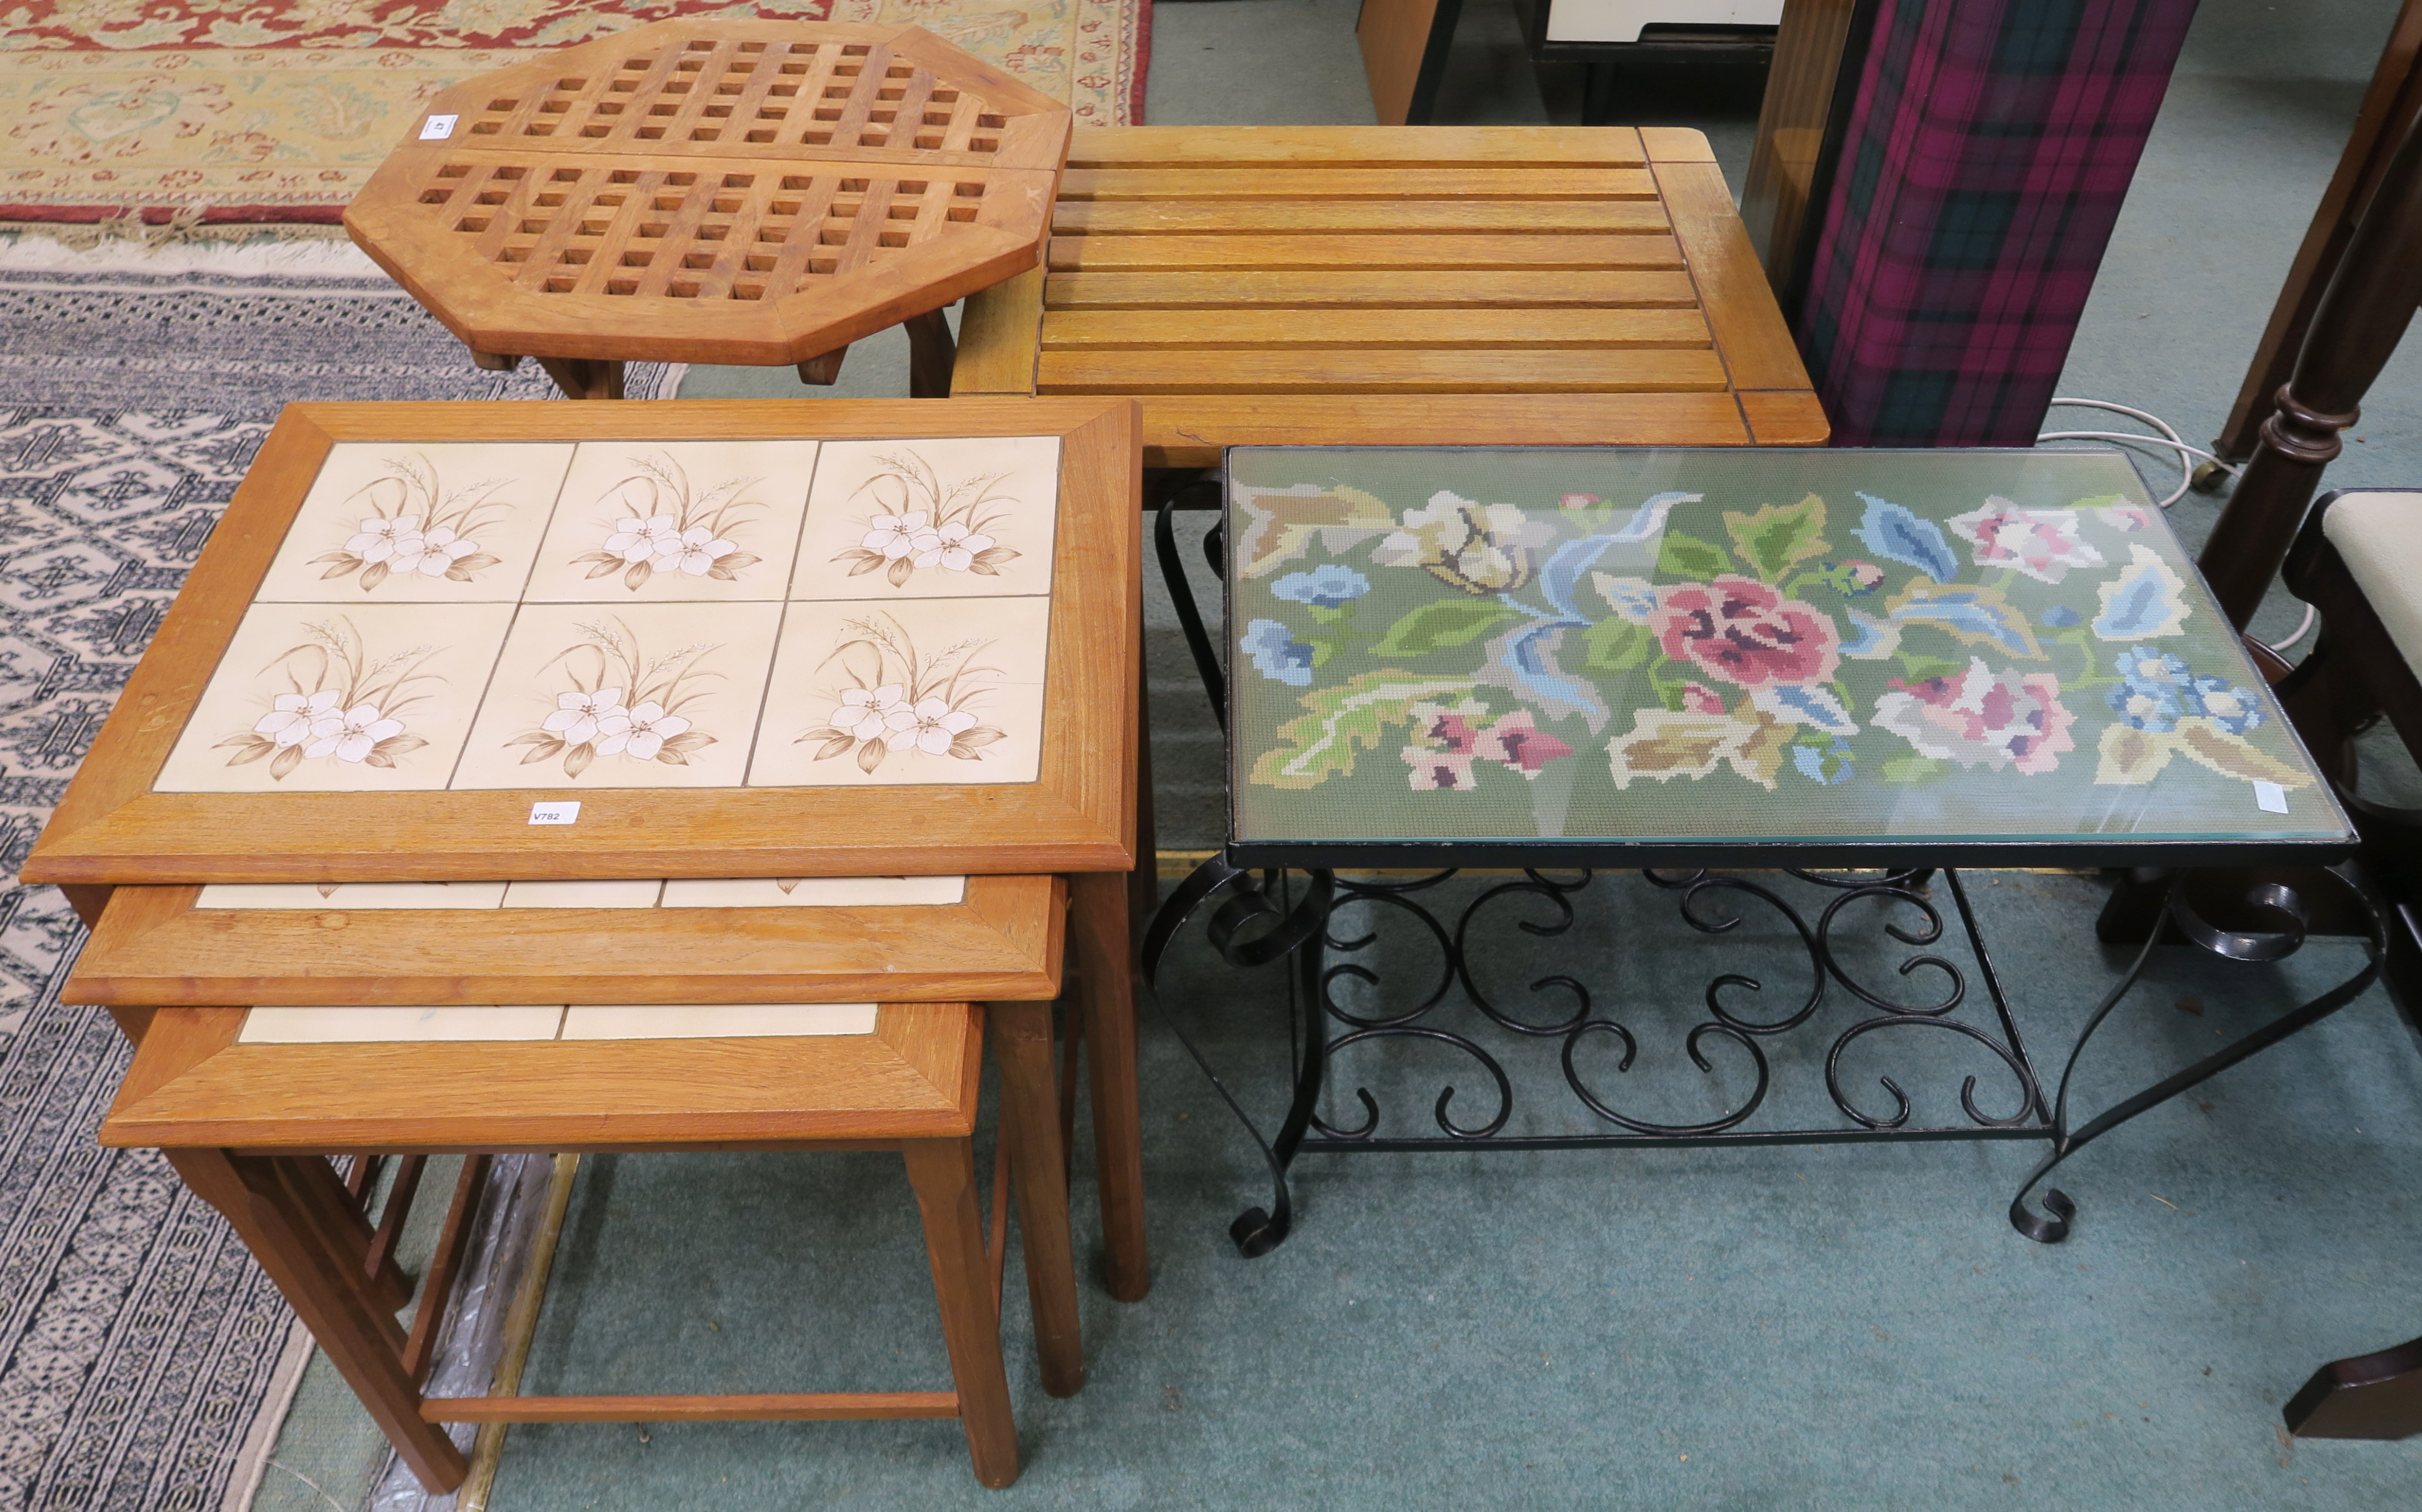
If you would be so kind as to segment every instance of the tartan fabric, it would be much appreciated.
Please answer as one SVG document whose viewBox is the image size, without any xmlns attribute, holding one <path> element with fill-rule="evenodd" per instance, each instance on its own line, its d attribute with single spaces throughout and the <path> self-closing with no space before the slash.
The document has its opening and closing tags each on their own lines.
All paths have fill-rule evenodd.
<svg viewBox="0 0 2422 1512">
<path fill-rule="evenodd" d="M 2195 0 L 1879 0 L 1795 332 L 1840 447 L 2029 445 L 2039 428 L 2195 5 Z"/>
</svg>

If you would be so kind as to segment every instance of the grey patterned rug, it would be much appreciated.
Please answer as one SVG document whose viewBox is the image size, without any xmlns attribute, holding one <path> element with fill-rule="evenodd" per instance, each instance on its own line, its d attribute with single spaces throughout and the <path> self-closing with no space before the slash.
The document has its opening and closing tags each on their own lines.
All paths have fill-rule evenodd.
<svg viewBox="0 0 2422 1512">
<path fill-rule="evenodd" d="M 532 364 L 511 375 L 480 372 L 450 336 L 382 278 L 267 278 L 200 270 L 0 267 L 0 1512 L 148 1512 L 220 1507 L 265 1408 L 292 1317 L 222 1221 L 184 1191 L 156 1153 L 102 1150 L 92 1137 L 122 1070 L 126 1051 L 106 1013 L 56 1001 L 83 933 L 55 890 L 15 885 L 16 873 L 282 403 L 304 399 L 543 399 L 554 390 Z M 679 371 L 651 365 L 631 373 L 633 394 L 668 397 Z"/>
</svg>

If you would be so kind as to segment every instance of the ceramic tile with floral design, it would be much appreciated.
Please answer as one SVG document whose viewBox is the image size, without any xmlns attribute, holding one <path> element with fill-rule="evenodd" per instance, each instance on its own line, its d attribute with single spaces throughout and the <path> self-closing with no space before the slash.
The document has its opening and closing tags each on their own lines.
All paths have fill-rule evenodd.
<svg viewBox="0 0 2422 1512">
<path fill-rule="evenodd" d="M 448 1042 L 552 1040 L 558 1036 L 564 1016 L 563 1006 L 443 1006 L 258 1007 L 250 1009 L 237 1037 L 240 1043 L 307 1044 L 314 1043 Z"/>
<path fill-rule="evenodd" d="M 1049 592 L 1058 500 L 1059 439 L 1046 436 L 826 442 L 820 452 L 793 582 L 793 597 L 807 599 L 864 599 L 886 602 L 935 597 L 1037 595 Z"/>
<path fill-rule="evenodd" d="M 1050 600 L 1040 598 L 961 599 L 789 605 L 747 780 L 750 786 L 850 786 L 1029 782 L 1038 776 Z"/>
<path fill-rule="evenodd" d="M 203 909 L 354 909 L 405 910 L 411 909 L 489 910 L 501 906 L 509 884 L 502 882 L 354 882 L 311 884 L 212 884 L 202 888 L 194 906 Z"/>
<path fill-rule="evenodd" d="M 2344 819 L 2131 466 L 2110 452 L 1237 449 L 1229 454 L 1233 837 L 1240 842 L 1336 839 L 1928 839 L 2340 835 Z"/>
<path fill-rule="evenodd" d="M 457 789 L 533 788 L 727 787 L 739 785 L 746 766 L 782 606 L 745 602 L 725 605 L 524 605 L 504 646 L 451 785 Z"/>
<path fill-rule="evenodd" d="M 257 604 L 248 609 L 152 787 L 160 792 L 413 791 L 444 789 L 463 745 L 514 607 L 511 605 L 465 604 L 434 615 L 424 606 Z"/>
<path fill-rule="evenodd" d="M 965 899 L 965 876 L 902 876 L 898 877 L 804 877 L 725 879 L 675 879 L 666 882 L 659 906 L 666 907 L 806 907 L 936 906 L 958 904 Z"/>
<path fill-rule="evenodd" d="M 573 462 L 524 597 L 529 601 L 630 604 L 683 600 L 778 600 L 785 596 L 819 442 L 761 441 L 582 443 Z"/>
<path fill-rule="evenodd" d="M 256 601 L 339 604 L 513 602 L 522 595 L 574 449 L 566 443 L 338 443 L 332 448 L 256 594 Z"/>
<path fill-rule="evenodd" d="M 811 1003 L 808 1004 L 572 1005 L 564 1015 L 561 1037 L 566 1040 L 622 1040 L 856 1035 L 873 1033 L 878 1011 L 873 1003 Z"/>
</svg>

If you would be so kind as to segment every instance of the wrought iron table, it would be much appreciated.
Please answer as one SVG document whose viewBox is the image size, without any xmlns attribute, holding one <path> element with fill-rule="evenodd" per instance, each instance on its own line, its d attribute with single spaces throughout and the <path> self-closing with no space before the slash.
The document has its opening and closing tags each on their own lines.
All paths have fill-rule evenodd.
<svg viewBox="0 0 2422 1512">
<path fill-rule="evenodd" d="M 1164 904 L 1144 945 L 1147 981 L 1190 916 L 1210 907 L 1209 942 L 1234 966 L 1291 961 L 1293 1095 L 1269 1139 L 1212 1074 L 1268 1160 L 1276 1195 L 1231 1226 L 1248 1256 L 1277 1247 L 1292 1223 L 1287 1171 L 1301 1152 L 1963 1139 L 2045 1140 L 2050 1149 L 2010 1203 L 2011 1223 L 2043 1243 L 2065 1237 L 2074 1204 L 2041 1183 L 2086 1142 L 2352 1001 L 2378 974 L 2380 915 L 2348 856 L 2352 828 L 2129 463 L 2113 452 L 1239 448 L 1227 452 L 1225 513 L 1206 547 L 1226 585 L 1226 671 L 1187 591 L 1165 506 L 1160 558 L 1229 746 L 1229 842 Z M 2245 963 L 2280 961 L 2323 932 L 2364 938 L 2367 964 L 2325 992 L 2087 1120 L 2071 1117 L 2069 1089 L 2084 1049 L 2169 939 Z M 1962 867 L 2122 867 L 2161 884 L 2120 890 L 2097 933 L 2141 945 L 2046 1087 L 1983 940 Z M 1678 933 L 1741 938 L 1754 913 L 1813 980 L 1785 1007 L 1740 969 L 1716 974 L 1686 1013 L 1637 1000 L 1655 972 L 1628 960 L 1612 990 L 1524 957 L 1530 997 L 1518 1007 L 1481 959 L 1480 932 L 1508 917 L 1541 945 L 1572 934 L 1603 868 L 1642 868 L 1645 896 L 1679 902 Z M 1392 1126 L 1366 1084 L 1356 1123 L 1328 1117 L 1322 1097 L 1342 1056 L 1446 1049 L 1486 1077 L 1486 1116 L 1462 1116 L 1447 1084 L 1418 1131 Z M 1918 1038 L 1968 1058 L 1955 1116 L 1922 1117 L 1898 1079 L 1877 1070 L 1881 1098 L 1853 1084 L 1879 1047 Z M 1522 1061 L 1571 1094 L 1565 1126 L 1546 1128 L 1517 1092 Z M 1672 1047 L 1699 1073 L 1680 1096 L 1626 1077 Z M 1797 1048 L 1822 1046 L 1822 1096 L 1780 1085 Z M 1382 993 L 1380 970 L 1420 951 L 1424 972 L 1410 995 Z M 1616 917 L 1628 937 L 1656 933 L 1636 908 Z M 2007 1087 L 1979 1098 L 1977 1069 Z"/>
</svg>

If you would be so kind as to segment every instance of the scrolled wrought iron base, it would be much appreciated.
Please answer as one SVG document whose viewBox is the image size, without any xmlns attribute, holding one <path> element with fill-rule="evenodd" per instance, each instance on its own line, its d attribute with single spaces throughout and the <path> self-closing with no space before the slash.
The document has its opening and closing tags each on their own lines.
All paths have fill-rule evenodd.
<svg viewBox="0 0 2422 1512">
<path fill-rule="evenodd" d="M 1713 975 L 1677 1044 L 1709 1093 L 1725 1080 L 1710 1050 L 1749 1073 L 1749 1085 L 1704 1118 L 1660 1119 L 1634 1110 L 1627 1096 L 1646 1032 L 1571 973 L 1546 969 L 1527 984 L 1533 1000 L 1520 1010 L 1490 994 L 1474 964 L 1474 934 L 1513 904 L 1545 910 L 1545 918 L 1516 918 L 1515 929 L 1543 942 L 1571 934 L 1579 918 L 1573 903 L 1597 880 L 1586 870 L 1565 878 L 1534 870 L 1484 889 L 1447 921 L 1432 905 L 1455 871 L 1396 879 L 1248 871 L 1215 857 L 1178 888 L 1155 917 L 1143 949 L 1147 984 L 1156 987 L 1164 953 L 1191 917 L 1209 909 L 1208 941 L 1233 967 L 1288 962 L 1296 1021 L 1292 1097 L 1275 1136 L 1266 1137 L 1180 1023 L 1170 1025 L 1263 1153 L 1274 1197 L 1238 1216 L 1229 1233 L 1246 1257 L 1268 1253 L 1286 1239 L 1295 1217 L 1287 1173 L 1300 1153 L 2010 1139 L 2044 1139 L 2052 1147 L 2009 1205 L 2012 1226 L 2038 1243 L 2064 1239 L 2077 1209 L 2064 1191 L 2044 1189 L 2039 1214 L 2027 1200 L 2059 1164 L 2102 1134 L 2345 1005 L 2372 983 L 2383 944 L 2379 911 L 2351 866 L 2332 869 L 2339 912 L 2369 920 L 2372 964 L 2339 986 L 2080 1126 L 2069 1123 L 2068 1090 L 2087 1044 L 2143 975 L 2156 944 L 2175 937 L 2236 962 L 2277 961 L 2295 952 L 2311 925 L 2304 884 L 2261 878 L 2232 905 L 2255 921 L 2211 921 L 2184 887 L 2172 887 L 2136 960 L 2088 1019 L 2047 1103 L 1958 872 L 1790 873 L 1822 902 L 1803 906 L 1785 895 L 1779 874 L 1642 874 L 1652 887 L 1675 897 L 1684 924 L 1706 937 L 1736 936 L 1754 909 L 1773 914 L 1805 954 L 1809 986 L 1785 1006 L 1759 1012 L 1765 983 L 1738 969 Z M 1361 1047 L 1391 1044 L 1446 1048 L 1486 1078 L 1478 1104 L 1445 1081 L 1424 1110 L 1432 1132 L 1394 1132 L 1369 1085 L 1354 1087 L 1360 1118 L 1341 1126 L 1320 1116 L 1320 1098 L 1338 1061 Z M 1980 1098 L 1976 1074 L 1958 1084 L 1959 1119 L 1920 1123 L 1911 1093 L 1890 1074 L 1876 1078 L 1887 1106 L 1848 1085 L 1845 1058 L 1862 1042 L 1913 1034 L 1957 1040 L 1983 1050 L 2005 1090 Z M 1822 1088 L 1839 1121 L 1809 1128 L 1758 1126 L 1777 1076 L 1770 1050 L 1821 1035 Z M 1375 1011 L 1340 995 L 1376 997 L 1380 974 L 1361 959 L 1392 920 L 1439 958 L 1435 980 L 1423 976 L 1406 1005 Z M 1551 1049 L 1569 1105 L 1586 1119 L 1578 1131 L 1540 1133 L 1513 1128 L 1518 1110 L 1536 1088 L 1509 1070 L 1507 1057 Z M 1892 970 L 1921 1001 L 1900 1002 L 1864 976 L 1844 942 L 1854 917 L 1882 921 L 1877 935 L 1907 952 Z M 1933 883 L 1939 877 L 1958 917 L 1974 975 L 1938 950 L 1948 933 Z M 1358 908 L 1363 928 L 1340 933 Z M 1849 1022 L 1824 1011 L 1848 1005 Z M 1502 1036 L 1495 1053 L 1480 1036 Z"/>
</svg>

